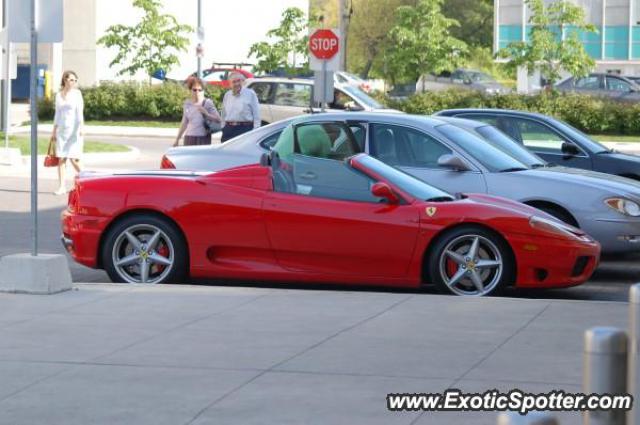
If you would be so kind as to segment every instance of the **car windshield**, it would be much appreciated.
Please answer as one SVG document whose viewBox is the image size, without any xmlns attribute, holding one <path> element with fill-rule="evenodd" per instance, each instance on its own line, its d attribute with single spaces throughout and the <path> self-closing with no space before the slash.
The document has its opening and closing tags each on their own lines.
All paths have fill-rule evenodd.
<svg viewBox="0 0 640 425">
<path fill-rule="evenodd" d="M 569 137 L 578 141 L 578 143 L 586 148 L 596 154 L 604 152 L 610 152 L 611 150 L 606 147 L 598 142 L 594 140 L 589 136 L 581 131 L 570 125 L 564 122 L 557 120 L 553 120 L 554 124 L 561 130 L 568 134 Z"/>
<path fill-rule="evenodd" d="M 385 107 L 374 99 L 358 88 L 353 86 L 345 86 L 340 88 L 356 99 L 361 103 L 365 105 L 371 109 L 384 109 Z"/>
<path fill-rule="evenodd" d="M 488 142 L 499 149 L 521 162 L 532 168 L 544 166 L 545 165 L 545 161 L 525 148 L 514 140 L 498 129 L 489 125 L 478 127 L 474 130 Z"/>
<path fill-rule="evenodd" d="M 432 186 L 396 168 L 390 166 L 368 155 L 361 154 L 352 159 L 366 168 L 386 180 L 414 198 L 425 201 L 433 201 L 451 200 L 456 199 L 448 193 Z"/>
<path fill-rule="evenodd" d="M 481 137 L 471 132 L 449 124 L 445 124 L 436 127 L 436 130 L 445 136 L 472 157 L 483 165 L 489 172 L 503 172 L 525 170 L 529 168 L 526 164 L 517 160 L 517 159 L 491 144 L 486 143 Z"/>
<path fill-rule="evenodd" d="M 481 72 L 468 72 L 467 74 L 471 81 L 476 82 L 492 82 L 496 81 L 493 78 L 486 74 Z"/>
</svg>

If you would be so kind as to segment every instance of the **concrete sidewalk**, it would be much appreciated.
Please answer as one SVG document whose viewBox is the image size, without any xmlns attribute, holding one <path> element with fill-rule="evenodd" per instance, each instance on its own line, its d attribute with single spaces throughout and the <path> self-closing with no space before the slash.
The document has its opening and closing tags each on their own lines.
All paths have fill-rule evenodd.
<svg viewBox="0 0 640 425">
<path fill-rule="evenodd" d="M 0 424 L 14 425 L 44 423 L 50 425 L 121 424 L 279 424 L 346 424 L 494 425 L 497 413 L 393 413 L 386 411 L 386 393 L 440 392 L 452 386 L 471 393 L 492 389 L 546 392 L 552 389 L 580 392 L 583 331 L 594 325 L 626 327 L 627 303 L 530 300 L 502 298 L 474 299 L 411 293 L 322 290 L 293 290 L 274 288 L 188 286 L 77 285 L 76 290 L 54 296 L 0 295 Z M 561 425 L 577 425 L 582 422 L 578 413 L 560 413 Z"/>
</svg>

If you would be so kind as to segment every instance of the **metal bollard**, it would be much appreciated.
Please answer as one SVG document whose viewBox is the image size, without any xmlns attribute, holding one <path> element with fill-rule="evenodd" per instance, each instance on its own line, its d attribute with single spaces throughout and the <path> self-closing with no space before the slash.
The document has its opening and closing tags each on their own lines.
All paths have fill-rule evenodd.
<svg viewBox="0 0 640 425">
<path fill-rule="evenodd" d="M 627 413 L 627 424 L 640 424 L 640 406 L 637 406 L 640 389 L 640 361 L 639 357 L 640 335 L 640 284 L 635 284 L 630 288 L 629 307 L 629 340 L 628 377 L 628 391 L 634 398 L 633 408 Z"/>
<path fill-rule="evenodd" d="M 547 413 L 541 412 L 532 412 L 524 416 L 514 412 L 503 412 L 498 416 L 497 425 L 560 425 L 557 419 L 553 416 Z"/>
<path fill-rule="evenodd" d="M 616 328 L 602 327 L 590 328 L 585 333 L 583 384 L 583 393 L 588 394 L 596 393 L 601 394 L 627 394 L 627 353 L 628 339 L 625 332 Z M 625 425 L 626 412 L 619 410 L 614 411 L 585 411 L 583 415 L 583 425 Z"/>
</svg>

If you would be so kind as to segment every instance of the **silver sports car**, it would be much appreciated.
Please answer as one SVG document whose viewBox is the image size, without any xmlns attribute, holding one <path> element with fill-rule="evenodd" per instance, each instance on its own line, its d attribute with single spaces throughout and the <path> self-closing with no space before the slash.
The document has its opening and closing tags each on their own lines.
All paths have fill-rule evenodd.
<svg viewBox="0 0 640 425">
<path fill-rule="evenodd" d="M 448 192 L 487 193 L 513 199 L 541 209 L 564 221 L 582 228 L 600 242 L 604 253 L 640 253 L 640 182 L 595 172 L 554 166 L 546 163 L 488 124 L 458 119 L 379 113 L 333 113 L 310 115 L 275 123 L 258 129 L 219 146 L 173 148 L 168 151 L 162 161 L 162 167 L 195 170 L 217 170 L 259 161 L 261 155 L 274 145 L 283 129 L 294 121 L 342 121 L 348 123 L 362 150 L 379 159 Z"/>
</svg>

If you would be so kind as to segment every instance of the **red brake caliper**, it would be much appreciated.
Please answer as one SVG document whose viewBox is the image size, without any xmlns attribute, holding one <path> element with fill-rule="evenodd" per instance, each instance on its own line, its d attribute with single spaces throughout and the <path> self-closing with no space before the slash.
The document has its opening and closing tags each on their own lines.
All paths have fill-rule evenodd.
<svg viewBox="0 0 640 425">
<path fill-rule="evenodd" d="M 157 254 L 163 257 L 167 258 L 169 254 L 169 250 L 167 246 L 164 244 L 157 249 Z M 157 272 L 161 274 L 164 270 L 166 266 L 158 264 L 156 264 Z"/>
<path fill-rule="evenodd" d="M 453 277 L 457 271 L 458 270 L 458 266 L 454 261 L 449 258 L 447 258 L 446 263 L 446 268 L 447 274 L 449 277 Z"/>
</svg>

